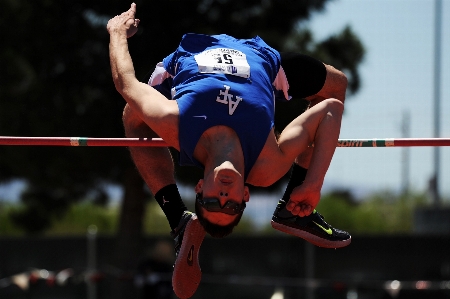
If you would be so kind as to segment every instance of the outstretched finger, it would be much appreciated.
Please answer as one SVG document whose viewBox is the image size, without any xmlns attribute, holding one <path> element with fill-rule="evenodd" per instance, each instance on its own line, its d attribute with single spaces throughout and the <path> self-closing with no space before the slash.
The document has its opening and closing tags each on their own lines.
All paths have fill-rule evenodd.
<svg viewBox="0 0 450 299">
<path fill-rule="evenodd" d="M 120 15 L 123 16 L 131 18 L 134 18 L 136 13 L 136 5 L 133 3 L 130 8 L 126 11 L 125 11 Z"/>
<path fill-rule="evenodd" d="M 135 15 L 136 11 L 136 4 L 133 2 L 131 5 L 130 9 L 129 10 L 132 14 L 133 12 L 133 17 Z"/>
</svg>

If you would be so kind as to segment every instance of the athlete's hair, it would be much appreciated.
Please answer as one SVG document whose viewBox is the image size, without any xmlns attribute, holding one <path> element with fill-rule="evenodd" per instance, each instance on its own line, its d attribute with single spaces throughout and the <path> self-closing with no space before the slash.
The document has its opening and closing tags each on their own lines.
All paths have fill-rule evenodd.
<svg viewBox="0 0 450 299">
<path fill-rule="evenodd" d="M 234 221 L 229 224 L 224 226 L 212 223 L 207 220 L 203 215 L 203 209 L 196 199 L 195 208 L 195 212 L 198 218 L 200 223 L 203 227 L 206 232 L 215 238 L 223 238 L 231 234 L 235 226 L 237 226 L 241 219 L 243 211 L 238 214 Z M 202 193 L 196 193 L 200 200 L 204 197 Z"/>
</svg>

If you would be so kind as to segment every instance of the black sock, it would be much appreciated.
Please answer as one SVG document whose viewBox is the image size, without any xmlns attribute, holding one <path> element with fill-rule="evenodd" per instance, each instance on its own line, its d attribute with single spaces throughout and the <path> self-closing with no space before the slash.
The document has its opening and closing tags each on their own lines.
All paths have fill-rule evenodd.
<svg viewBox="0 0 450 299">
<path fill-rule="evenodd" d="M 161 189 L 155 194 L 155 198 L 165 215 L 169 222 L 170 228 L 175 229 L 178 225 L 180 221 L 184 211 L 188 210 L 187 209 L 182 200 L 180 195 L 176 184 L 173 184 L 166 186 Z"/>
<path fill-rule="evenodd" d="M 293 217 L 292 213 L 288 211 L 285 207 L 290 198 L 290 196 L 294 188 L 302 184 L 306 176 L 307 171 L 308 170 L 294 163 L 291 169 L 291 173 L 290 178 L 282 199 L 280 199 L 274 214 L 278 217 L 285 218 Z"/>
<path fill-rule="evenodd" d="M 282 199 L 283 201 L 287 203 L 294 188 L 301 185 L 305 179 L 307 173 L 307 169 L 304 168 L 295 163 L 294 162 L 291 172 L 290 178 Z"/>
<path fill-rule="evenodd" d="M 294 163 L 293 167 L 292 165 L 291 175 L 289 179 L 288 185 L 287 185 L 282 198 L 285 202 L 288 202 L 291 195 L 292 191 L 296 187 L 300 186 L 302 184 L 306 177 L 306 173 L 308 172 L 308 169 L 302 167 Z"/>
</svg>

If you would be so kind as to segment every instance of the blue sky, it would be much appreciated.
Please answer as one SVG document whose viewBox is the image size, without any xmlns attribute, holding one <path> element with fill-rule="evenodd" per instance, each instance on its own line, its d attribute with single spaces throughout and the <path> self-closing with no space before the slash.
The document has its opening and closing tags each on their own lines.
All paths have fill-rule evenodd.
<svg viewBox="0 0 450 299">
<path fill-rule="evenodd" d="M 426 138 L 433 137 L 433 115 L 434 99 L 433 95 L 434 53 L 434 0 L 337 0 L 328 4 L 324 13 L 316 14 L 310 23 L 316 39 L 320 40 L 340 31 L 347 25 L 351 26 L 366 48 L 366 57 L 361 67 L 362 87 L 358 94 L 348 98 L 340 138 L 346 139 L 359 138 L 402 138 L 401 126 L 403 113 L 410 113 L 410 137 L 415 138 Z M 381 189 L 400 190 L 402 182 L 402 148 L 338 148 L 325 180 L 325 187 L 343 186 L 357 190 L 377 190 Z M 450 54 L 450 15 L 450 0 L 442 0 L 441 113 L 441 137 L 450 137 L 450 118 L 446 117 L 450 110 Z M 413 191 L 425 191 L 433 171 L 433 151 L 431 147 L 411 147 L 410 152 L 410 169 L 409 182 Z M 441 155 L 440 190 L 443 195 L 450 197 L 450 147 L 441 147 Z"/>
</svg>

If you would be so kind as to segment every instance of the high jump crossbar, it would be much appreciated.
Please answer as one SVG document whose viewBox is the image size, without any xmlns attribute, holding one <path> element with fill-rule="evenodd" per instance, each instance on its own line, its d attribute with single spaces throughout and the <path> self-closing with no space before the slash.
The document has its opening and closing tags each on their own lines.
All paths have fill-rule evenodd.
<svg viewBox="0 0 450 299">
<path fill-rule="evenodd" d="M 111 146 L 154 147 L 165 147 L 168 145 L 160 138 L 101 138 L 79 137 L 29 137 L 7 136 L 0 136 L 0 145 L 33 146 Z M 425 146 L 450 146 L 450 138 L 389 138 L 385 139 L 339 139 L 336 147 L 402 147 Z"/>
</svg>

